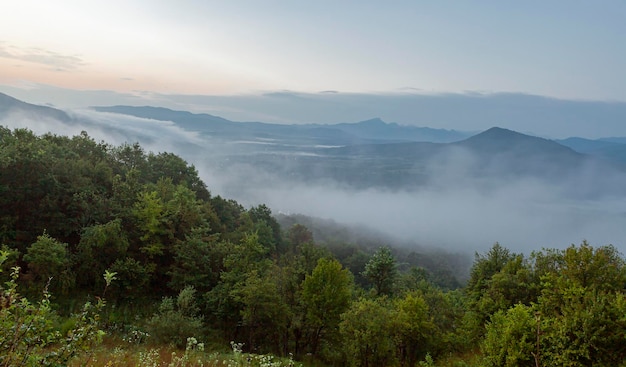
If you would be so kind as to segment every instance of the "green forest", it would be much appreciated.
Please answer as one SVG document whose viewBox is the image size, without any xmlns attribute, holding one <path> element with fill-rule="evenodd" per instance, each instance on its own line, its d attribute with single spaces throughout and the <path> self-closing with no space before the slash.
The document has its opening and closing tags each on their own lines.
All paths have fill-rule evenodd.
<svg viewBox="0 0 626 367">
<path fill-rule="evenodd" d="M 138 144 L 113 145 L 96 141 L 84 132 L 77 136 L 37 135 L 28 130 L 0 128 L 0 366 L 412 366 L 626 366 L 626 260 L 613 245 L 583 243 L 521 255 L 495 242 L 487 253 L 476 253 L 467 279 L 460 279 L 442 258 L 390 247 L 315 241 L 312 231 L 300 222 L 282 227 L 266 204 L 246 208 L 234 200 L 212 195 L 195 168 L 176 154 L 147 152 Z"/>
</svg>

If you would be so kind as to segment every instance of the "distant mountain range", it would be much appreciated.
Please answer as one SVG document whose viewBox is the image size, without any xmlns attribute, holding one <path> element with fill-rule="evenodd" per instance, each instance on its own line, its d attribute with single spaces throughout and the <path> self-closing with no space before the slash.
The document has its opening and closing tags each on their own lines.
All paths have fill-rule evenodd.
<svg viewBox="0 0 626 367">
<path fill-rule="evenodd" d="M 387 123 L 377 118 L 355 123 L 344 123 L 328 125 L 316 124 L 288 125 L 257 122 L 234 122 L 215 116 L 207 114 L 195 114 L 183 111 L 175 111 L 163 108 L 153 107 L 112 106 L 108 107 L 93 107 L 95 111 L 125 114 L 137 117 L 166 121 L 173 121 L 183 128 L 194 131 L 226 137 L 276 139 L 295 139 L 302 142 L 319 140 L 331 145 L 349 145 L 370 143 L 418 141 L 439 142 L 451 142 L 461 140 L 468 137 L 472 133 L 441 129 L 434 129 L 426 127 L 404 126 L 393 123 Z"/>
<path fill-rule="evenodd" d="M 235 122 L 207 114 L 197 114 L 157 107 L 110 106 L 92 108 L 96 111 L 111 114 L 118 114 L 160 121 L 170 121 L 183 129 L 196 132 L 221 147 L 213 158 L 220 162 L 220 167 L 238 165 L 264 171 L 278 178 L 303 182 L 332 181 L 351 187 L 415 188 L 463 172 L 463 178 L 488 182 L 491 176 L 511 180 L 527 177 L 556 182 L 571 180 L 581 171 L 591 172 L 598 177 L 598 187 L 602 188 L 602 176 L 626 173 L 626 138 L 608 138 L 596 140 L 573 138 L 555 141 L 496 127 L 477 134 L 450 130 L 398 125 L 375 119 L 355 123 L 290 125 L 272 124 L 260 122 Z M 16 112 L 33 119 L 54 119 L 73 124 L 81 123 L 72 115 L 54 108 L 32 105 L 0 93 L 0 119 L 9 118 Z"/>
<path fill-rule="evenodd" d="M 621 162 L 619 163 L 626 164 L 626 138 L 622 137 L 604 138 L 593 140 L 575 137 L 561 140 L 556 140 L 558 143 L 568 147 L 578 152 L 591 155 L 610 161 Z"/>
</svg>

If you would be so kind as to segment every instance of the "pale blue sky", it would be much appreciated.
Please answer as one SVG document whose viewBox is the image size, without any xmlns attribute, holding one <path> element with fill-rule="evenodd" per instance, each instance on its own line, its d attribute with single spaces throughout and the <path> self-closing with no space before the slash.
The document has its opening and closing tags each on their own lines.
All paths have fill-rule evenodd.
<svg viewBox="0 0 626 367">
<path fill-rule="evenodd" d="M 24 85 L 24 81 L 68 88 L 125 92 L 142 91 L 179 94 L 237 94 L 286 89 L 301 92 L 336 90 L 343 92 L 376 93 L 418 90 L 426 93 L 475 91 L 528 93 L 561 98 L 626 101 L 626 1 L 325 1 L 270 1 L 115 0 L 101 1 L 59 0 L 55 1 L 13 0 L 4 4 L 0 17 L 0 83 L 6 85 Z"/>
</svg>

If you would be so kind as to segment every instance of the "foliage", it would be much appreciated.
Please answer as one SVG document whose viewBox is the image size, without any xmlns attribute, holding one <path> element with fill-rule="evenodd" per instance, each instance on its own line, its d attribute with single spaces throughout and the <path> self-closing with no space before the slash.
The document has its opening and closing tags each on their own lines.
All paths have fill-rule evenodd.
<svg viewBox="0 0 626 367">
<path fill-rule="evenodd" d="M 129 242 L 123 231 L 121 219 L 116 219 L 103 224 L 98 224 L 84 228 L 77 249 L 78 272 L 82 275 L 77 279 L 80 284 L 95 284 L 97 288 L 104 285 L 100 283 L 100 275 L 115 262 L 119 259 L 125 256 L 129 246 Z"/>
<path fill-rule="evenodd" d="M 433 342 L 432 337 L 435 330 L 435 326 L 430 318 L 428 305 L 422 295 L 417 292 L 410 292 L 402 298 L 396 299 L 394 303 L 393 327 L 394 331 L 396 347 L 399 351 L 399 359 L 404 365 L 413 366 L 421 358 L 426 356 L 430 349 Z"/>
<path fill-rule="evenodd" d="M 507 267 L 507 264 L 513 260 L 522 261 L 521 257 L 511 253 L 508 249 L 496 242 L 487 253 L 483 255 L 476 253 L 474 263 L 470 271 L 470 277 L 466 289 L 472 319 L 466 321 L 466 331 L 469 335 L 469 339 L 477 340 L 482 338 L 485 331 L 485 325 L 491 315 L 500 310 L 504 310 L 518 302 L 514 295 L 510 294 L 509 289 L 511 277 L 515 281 L 517 267 Z"/>
<path fill-rule="evenodd" d="M 248 213 L 252 221 L 255 225 L 256 232 L 266 232 L 266 235 L 260 238 L 260 242 L 271 251 L 279 250 L 283 250 L 282 235 L 280 226 L 276 220 L 272 215 L 271 209 L 269 209 L 266 205 L 262 204 L 249 209 Z"/>
<path fill-rule="evenodd" d="M 307 243 L 313 243 L 314 241 L 312 232 L 305 226 L 301 224 L 297 223 L 290 227 L 286 235 L 286 238 L 290 245 L 294 247 Z"/>
<path fill-rule="evenodd" d="M 311 353 L 316 354 L 321 341 L 327 340 L 331 342 L 336 340 L 338 329 L 342 314 L 346 311 L 350 304 L 352 293 L 352 275 L 337 260 L 321 258 L 311 274 L 306 276 L 302 284 L 302 300 L 306 313 L 306 324 L 311 330 Z"/>
<path fill-rule="evenodd" d="M 626 268 L 624 260 L 612 245 L 594 248 L 584 241 L 579 247 L 572 246 L 561 252 L 562 261 L 558 271 L 549 273 L 542 277 L 542 292 L 537 306 L 542 315 L 542 330 L 545 335 L 542 339 L 542 357 L 547 363 L 567 366 L 572 365 L 593 363 L 597 365 L 617 365 L 626 359 L 626 321 L 624 317 L 626 310 L 624 287 L 626 283 Z"/>
<path fill-rule="evenodd" d="M 289 315 L 289 310 L 283 302 L 273 279 L 269 276 L 261 276 L 255 269 L 249 273 L 243 283 L 238 284 L 231 292 L 231 296 L 233 300 L 241 305 L 240 313 L 242 326 L 247 337 L 250 347 L 256 350 L 263 350 L 263 346 L 259 341 L 266 340 L 265 344 L 276 343 L 278 339 L 284 332 L 287 326 L 287 322 Z"/>
<path fill-rule="evenodd" d="M 168 297 L 164 298 L 159 306 L 159 310 L 149 321 L 147 326 L 150 333 L 158 343 L 172 344 L 178 347 L 185 347 L 188 338 L 200 335 L 202 334 L 202 318 L 197 316 L 198 310 L 195 298 L 195 289 L 192 287 L 186 287 L 179 293 L 175 304 L 173 299 Z"/>
<path fill-rule="evenodd" d="M 361 229 L 349 231 L 334 224 L 289 220 L 285 234 L 269 208 L 262 204 L 246 209 L 234 200 L 212 197 L 193 166 L 174 154 L 145 152 L 138 143 L 114 147 L 96 142 L 85 133 L 70 138 L 48 134 L 39 137 L 26 129 L 0 129 L 0 241 L 5 244 L 0 252 L 2 291 L 0 306 L 0 364 L 66 364 L 73 356 L 83 353 L 79 363 L 90 366 L 90 349 L 100 338 L 98 314 L 103 310 L 109 315 L 107 327 L 128 336 L 133 326 L 138 339 L 174 346 L 146 350 L 143 343 L 129 363 L 143 366 L 163 359 L 159 353 L 187 347 L 184 353 L 166 357 L 169 365 L 192 365 L 192 358 L 205 357 L 196 338 L 204 338 L 217 348 L 237 339 L 240 349 L 218 363 L 236 365 L 293 365 L 294 361 L 271 356 L 275 355 L 335 365 L 543 365 L 583 365 L 616 366 L 626 360 L 626 263 L 614 246 L 593 247 L 587 243 L 560 249 L 546 249 L 523 256 L 496 243 L 484 254 L 476 254 L 466 287 L 459 289 L 464 260 L 460 257 L 379 246 L 380 241 Z M 107 306 L 100 300 L 81 307 L 91 294 L 102 292 L 111 301 Z M 149 328 L 150 338 L 136 328 Z M 242 349 L 267 355 L 244 354 Z M 27 271 L 18 278 L 20 265 Z"/>
<path fill-rule="evenodd" d="M 357 301 L 353 302 L 351 306 L 342 316 L 340 327 L 341 334 L 344 338 L 344 346 L 347 359 L 351 366 L 381 366 L 393 364 L 395 359 L 394 351 L 395 349 L 392 325 L 389 321 L 393 319 L 391 310 L 388 303 L 384 298 L 372 299 L 361 298 Z"/>
<path fill-rule="evenodd" d="M 537 353 L 536 347 L 537 333 L 537 321 L 535 316 L 531 307 L 520 304 L 518 304 L 506 311 L 499 311 L 491 317 L 490 321 L 486 327 L 486 335 L 483 344 L 483 350 L 486 357 L 485 362 L 485 366 L 501 366 L 505 367 L 524 366 L 535 366 L 535 361 L 532 355 Z"/>
<path fill-rule="evenodd" d="M 370 260 L 366 263 L 364 272 L 363 273 L 373 285 L 377 295 L 391 295 L 395 284 L 397 273 L 396 262 L 389 247 L 381 247 L 371 256 Z"/>
<path fill-rule="evenodd" d="M 29 247 L 23 259 L 27 262 L 28 268 L 38 286 L 42 287 L 53 280 L 54 284 L 58 284 L 57 288 L 65 291 L 70 288 L 74 280 L 70 270 L 71 261 L 68 249 L 68 245 L 57 240 L 44 233 Z"/>
<path fill-rule="evenodd" d="M 481 292 L 487 288 L 488 281 L 496 274 L 502 270 L 509 261 L 513 259 L 515 255 L 510 253 L 510 251 L 498 243 L 496 242 L 492 247 L 485 255 L 475 254 L 475 260 L 470 272 L 470 278 L 467 285 L 468 292 L 474 297 L 479 297 Z"/>
<path fill-rule="evenodd" d="M 145 297 L 150 280 L 152 271 L 151 267 L 141 263 L 137 260 L 130 257 L 117 259 L 107 270 L 117 274 L 117 280 L 111 288 L 112 297 L 118 300 L 135 300 Z"/>
<path fill-rule="evenodd" d="M 53 320 L 57 317 L 52 309 L 50 300 L 51 296 L 47 289 L 44 289 L 42 299 L 37 303 L 32 303 L 17 292 L 17 283 L 20 267 L 13 267 L 11 274 L 11 280 L 6 283 L 6 288 L 0 288 L 1 293 L 0 298 L 0 366 L 57 366 L 64 365 L 73 358 L 81 354 L 90 352 L 101 340 L 104 332 L 99 329 L 99 313 L 104 306 L 104 301 L 100 298 L 94 306 L 89 302 L 85 303 L 80 313 L 73 316 L 74 322 L 72 328 L 63 334 L 54 328 Z M 0 255 L 0 264 L 6 260 L 9 254 L 3 251 Z"/>
<path fill-rule="evenodd" d="M 198 229 L 188 234 L 185 240 L 176 244 L 173 249 L 173 262 L 170 268 L 169 273 L 171 279 L 169 283 L 170 287 L 175 290 L 179 290 L 188 285 L 194 286 L 199 291 L 208 291 L 217 285 L 219 281 L 221 271 L 223 270 L 223 262 L 228 250 L 228 245 L 217 241 L 215 236 L 208 236 L 204 230 Z"/>
<path fill-rule="evenodd" d="M 519 304 L 505 311 L 495 313 L 488 324 L 483 349 L 487 361 L 494 366 L 534 365 L 536 359 L 542 365 L 576 366 L 583 365 L 616 366 L 626 359 L 626 308 L 624 289 L 624 261 L 611 245 L 595 249 L 584 241 L 579 247 L 572 246 L 563 251 L 548 253 L 552 261 L 546 262 L 546 256 L 534 256 L 541 263 L 535 264 L 534 269 L 542 269 L 541 284 L 541 294 L 536 303 L 531 306 Z"/>
</svg>

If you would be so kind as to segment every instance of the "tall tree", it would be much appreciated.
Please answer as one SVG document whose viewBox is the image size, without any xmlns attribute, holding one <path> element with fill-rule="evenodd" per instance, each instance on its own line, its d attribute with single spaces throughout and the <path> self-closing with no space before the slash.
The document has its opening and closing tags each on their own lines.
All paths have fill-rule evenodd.
<svg viewBox="0 0 626 367">
<path fill-rule="evenodd" d="M 246 280 L 236 285 L 231 291 L 231 295 L 235 301 L 241 304 L 241 322 L 247 334 L 247 347 L 251 351 L 257 351 L 263 353 L 275 353 L 281 351 L 281 338 L 285 333 L 290 315 L 290 311 L 278 291 L 278 287 L 272 275 L 278 272 L 273 271 L 261 276 L 258 271 L 254 270 L 247 274 Z"/>
<path fill-rule="evenodd" d="M 392 320 L 392 311 L 387 301 L 382 297 L 374 299 L 368 299 L 362 298 L 352 303 L 348 311 L 343 314 L 340 329 L 343 339 L 343 347 L 350 366 L 367 367 L 393 365 L 395 361 L 395 344 L 393 339 Z"/>
<path fill-rule="evenodd" d="M 349 306 L 351 298 L 353 282 L 351 273 L 340 264 L 337 260 L 321 258 L 311 274 L 307 275 L 302 285 L 302 301 L 306 310 L 306 325 L 311 328 L 311 353 L 316 354 L 321 341 L 336 342 L 341 315 Z"/>
<path fill-rule="evenodd" d="M 377 295 L 392 295 L 397 275 L 396 261 L 389 247 L 381 247 L 370 258 L 365 267 L 364 274 L 370 281 L 373 285 Z"/>
<path fill-rule="evenodd" d="M 491 278 L 493 276 L 502 270 L 507 263 L 514 258 L 515 254 L 511 254 L 511 252 L 500 244 L 496 242 L 484 256 L 476 252 L 474 263 L 470 271 L 470 278 L 468 282 L 467 289 L 470 294 L 473 298 L 478 299 L 482 293 L 488 286 L 487 284 Z"/>
<path fill-rule="evenodd" d="M 400 354 L 399 358 L 403 365 L 410 366 L 414 366 L 418 360 L 424 357 L 431 347 L 432 337 L 435 331 L 435 327 L 430 318 L 428 305 L 422 295 L 417 292 L 410 292 L 402 298 L 399 298 L 394 301 L 395 314 L 392 320 L 397 348 Z"/>
<path fill-rule="evenodd" d="M 262 241 L 265 242 L 269 242 L 268 247 L 273 247 L 272 250 L 284 251 L 283 245 L 282 234 L 280 226 L 276 220 L 272 215 L 271 209 L 264 204 L 259 205 L 251 208 L 248 212 L 252 222 L 256 225 L 257 229 L 267 227 L 262 230 L 269 232 L 267 234 L 269 241 Z"/>
</svg>

